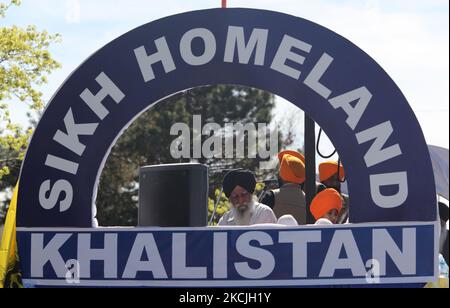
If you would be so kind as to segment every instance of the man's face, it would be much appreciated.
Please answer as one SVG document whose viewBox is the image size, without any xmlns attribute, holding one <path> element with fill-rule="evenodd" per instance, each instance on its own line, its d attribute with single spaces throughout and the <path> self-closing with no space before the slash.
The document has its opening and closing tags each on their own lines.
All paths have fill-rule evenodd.
<svg viewBox="0 0 450 308">
<path fill-rule="evenodd" d="M 338 179 L 338 175 L 336 174 L 333 175 L 333 176 L 326 180 L 322 182 L 327 188 L 332 188 L 340 192 L 341 183 L 340 182 Z"/>
<path fill-rule="evenodd" d="M 247 211 L 250 207 L 252 198 L 252 194 L 243 188 L 237 185 L 230 195 L 230 200 L 232 204 L 232 206 L 236 209 L 241 213 L 243 213 Z"/>
<path fill-rule="evenodd" d="M 334 224 L 338 223 L 337 222 L 339 212 L 335 209 L 333 209 L 329 211 L 324 215 L 324 218 L 326 218 L 332 222 Z"/>
</svg>

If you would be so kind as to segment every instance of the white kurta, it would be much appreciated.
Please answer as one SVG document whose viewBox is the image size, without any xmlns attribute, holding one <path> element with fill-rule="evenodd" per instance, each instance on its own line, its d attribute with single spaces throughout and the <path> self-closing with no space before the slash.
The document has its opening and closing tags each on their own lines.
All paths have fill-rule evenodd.
<svg viewBox="0 0 450 308">
<path fill-rule="evenodd" d="M 268 223 L 277 223 L 277 219 L 274 213 L 271 208 L 265 205 L 260 203 L 256 203 L 253 210 L 251 214 L 249 226 L 250 225 Z M 239 225 L 235 218 L 234 214 L 234 210 L 230 210 L 222 216 L 219 221 L 218 225 Z"/>
<path fill-rule="evenodd" d="M 333 224 L 329 219 L 323 218 L 318 219 L 315 223 L 315 225 L 331 225 Z"/>
</svg>

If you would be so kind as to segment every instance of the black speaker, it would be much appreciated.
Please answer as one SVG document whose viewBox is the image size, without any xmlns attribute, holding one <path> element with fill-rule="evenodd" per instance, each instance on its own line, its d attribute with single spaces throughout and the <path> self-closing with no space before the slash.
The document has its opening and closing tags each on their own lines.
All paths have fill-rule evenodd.
<svg viewBox="0 0 450 308">
<path fill-rule="evenodd" d="M 179 227 L 196 227 L 207 226 L 208 186 L 208 166 L 201 164 L 169 164 L 165 165 L 146 166 L 140 168 L 138 224 L 140 226 Z"/>
</svg>

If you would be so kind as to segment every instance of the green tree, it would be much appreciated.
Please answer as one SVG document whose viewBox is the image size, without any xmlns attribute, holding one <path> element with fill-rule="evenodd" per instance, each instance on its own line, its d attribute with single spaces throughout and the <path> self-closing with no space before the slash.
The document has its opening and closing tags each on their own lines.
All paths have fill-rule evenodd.
<svg viewBox="0 0 450 308">
<path fill-rule="evenodd" d="M 47 82 L 46 76 L 54 70 L 60 67 L 59 63 L 53 59 L 49 51 L 49 46 L 60 40 L 59 34 L 51 35 L 45 31 L 39 31 L 33 24 L 25 28 L 14 26 L 0 27 L 0 192 L 15 185 L 30 135 L 32 134 L 32 127 L 25 128 L 11 121 L 9 108 L 18 104 L 24 104 L 28 105 L 30 120 L 32 114 L 36 114 L 43 109 L 42 93 L 38 90 L 41 85 Z M 7 9 L 14 5 L 19 5 L 21 1 L 13 0 L 6 3 L 0 2 L 0 18 L 4 18 Z M 0 209 L 4 210 L 5 204 L 0 204 Z"/>
<path fill-rule="evenodd" d="M 177 136 L 170 135 L 170 128 L 175 123 L 185 123 L 192 129 L 193 115 L 202 115 L 202 124 L 214 122 L 223 127 L 227 123 L 272 123 L 272 112 L 275 105 L 273 94 L 260 90 L 241 86 L 231 86 L 219 85 L 192 89 L 188 92 L 175 95 L 161 102 L 140 116 L 121 137 L 113 148 L 102 173 L 97 200 L 97 215 L 100 225 L 133 225 L 137 224 L 138 182 L 138 171 L 140 166 L 171 163 L 190 162 L 192 159 L 173 159 L 169 148 Z M 267 172 L 259 171 L 259 164 L 261 160 L 258 155 L 255 159 L 241 159 L 203 158 L 195 160 L 210 166 L 209 183 L 210 200 L 208 206 L 211 215 L 219 191 L 224 173 L 220 170 L 241 167 L 255 171 L 260 179 L 268 176 Z M 227 208 L 226 199 L 221 200 L 219 207 L 219 212 L 215 219 L 215 223 Z M 278 144 L 282 147 L 286 146 L 280 134 Z M 190 140 L 192 154 L 192 136 Z M 204 141 L 209 136 L 202 136 Z"/>
</svg>

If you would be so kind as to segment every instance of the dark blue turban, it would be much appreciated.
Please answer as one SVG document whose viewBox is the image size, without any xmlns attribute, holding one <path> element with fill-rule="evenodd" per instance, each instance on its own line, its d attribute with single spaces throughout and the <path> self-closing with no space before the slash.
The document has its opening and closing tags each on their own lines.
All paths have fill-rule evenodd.
<svg viewBox="0 0 450 308">
<path fill-rule="evenodd" d="M 229 198 L 231 194 L 235 187 L 240 186 L 250 193 L 253 194 L 255 190 L 256 185 L 256 181 L 254 173 L 249 170 L 239 169 L 241 170 L 234 170 L 227 173 L 224 178 L 223 183 L 223 190 L 226 196 Z"/>
</svg>

